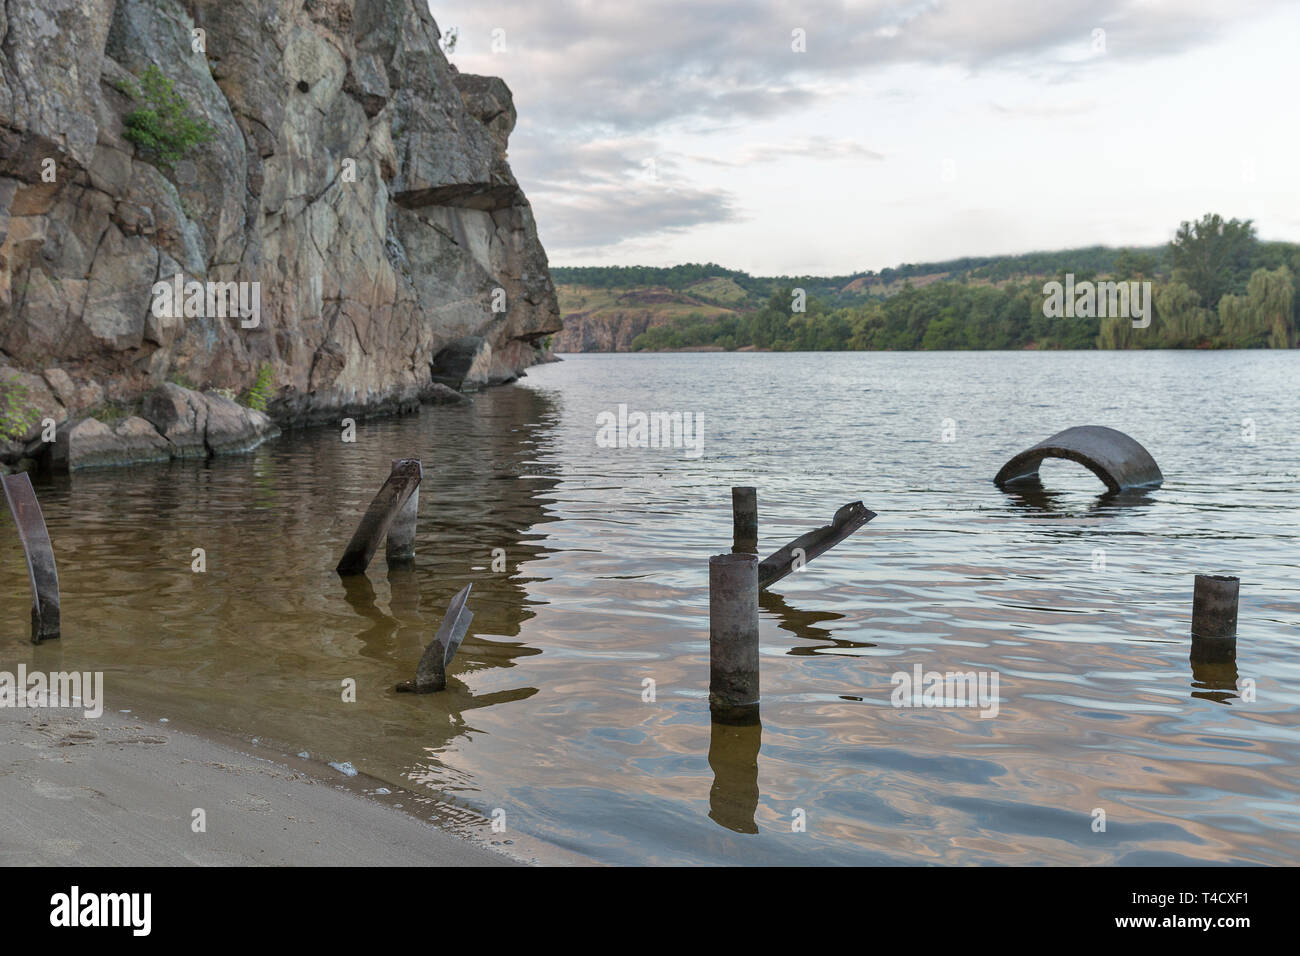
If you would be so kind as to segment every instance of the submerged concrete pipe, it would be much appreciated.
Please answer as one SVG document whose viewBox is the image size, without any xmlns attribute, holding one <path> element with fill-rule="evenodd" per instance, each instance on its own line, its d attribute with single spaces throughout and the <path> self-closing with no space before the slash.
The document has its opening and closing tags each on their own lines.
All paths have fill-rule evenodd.
<svg viewBox="0 0 1300 956">
<path fill-rule="evenodd" d="M 1037 480 L 1040 463 L 1046 458 L 1063 458 L 1083 464 L 1104 482 L 1110 492 L 1118 492 L 1130 489 L 1160 486 L 1164 477 L 1152 457 L 1140 443 L 1122 432 L 1103 426 L 1088 425 L 1068 428 L 1016 455 L 1001 468 L 993 480 L 1000 488 L 1017 482 Z"/>
<path fill-rule="evenodd" d="M 31 641 L 35 643 L 60 637 L 60 601 L 58 577 L 51 543 L 39 504 L 27 473 L 0 476 L 5 496 L 17 527 L 27 562 L 33 598 Z"/>
<path fill-rule="evenodd" d="M 712 720 L 726 724 L 751 725 L 759 720 L 760 673 L 758 595 L 758 556 L 745 551 L 712 556 L 709 560 L 710 638 L 710 684 L 709 701 Z"/>
</svg>

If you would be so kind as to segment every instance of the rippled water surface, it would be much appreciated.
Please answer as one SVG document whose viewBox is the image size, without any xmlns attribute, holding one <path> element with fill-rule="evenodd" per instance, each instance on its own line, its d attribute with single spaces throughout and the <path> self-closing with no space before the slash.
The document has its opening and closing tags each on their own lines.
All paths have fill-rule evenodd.
<svg viewBox="0 0 1300 956">
<path fill-rule="evenodd" d="M 624 863 L 1295 863 L 1300 849 L 1297 507 L 1300 503 L 1300 354 L 1243 352 L 575 355 L 458 407 L 427 408 L 418 417 L 359 424 L 354 445 L 329 429 L 292 433 L 242 458 L 82 473 L 36 483 L 60 563 L 64 639 L 37 647 L 27 644 L 29 598 L 20 548 L 6 514 L 0 668 L 104 670 L 110 707 L 141 705 L 204 725 L 271 740 L 459 804 L 466 818 L 503 809 L 508 827 L 606 861 Z M 730 547 L 730 485 L 758 486 L 762 553 L 829 519 L 837 506 L 859 498 L 880 517 L 762 598 L 762 727 L 712 728 L 708 715 L 707 557 Z M 1046 462 L 1041 494 L 1003 494 L 989 480 L 1010 455 L 1071 424 L 1112 425 L 1142 441 L 1165 471 L 1164 487 L 1134 499 L 1099 499 L 1100 482 L 1077 464 Z M 366 577 L 342 581 L 332 568 L 394 457 L 424 460 L 416 567 L 389 574 L 381 552 Z M 1194 573 L 1242 576 L 1237 664 L 1191 667 L 1188 636 Z M 704 450 L 597 448 L 596 416 L 619 405 L 702 415 Z M 891 707 L 892 673 L 924 670 L 996 672 L 1000 710 Z M 443 695 L 399 695 L 452 594 L 472 580 L 474 620 Z M 190 571 L 196 547 L 206 549 L 207 573 Z M 342 701 L 344 679 L 356 680 L 357 702 Z M 1106 811 L 1106 832 L 1094 832 L 1095 809 Z"/>
</svg>

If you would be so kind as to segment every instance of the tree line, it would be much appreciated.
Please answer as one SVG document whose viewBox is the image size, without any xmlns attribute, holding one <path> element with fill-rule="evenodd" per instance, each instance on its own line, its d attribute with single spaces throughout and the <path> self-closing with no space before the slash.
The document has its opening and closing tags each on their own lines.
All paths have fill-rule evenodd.
<svg viewBox="0 0 1300 956">
<path fill-rule="evenodd" d="M 845 305 L 787 280 L 773 287 L 762 305 L 750 312 L 713 318 L 693 314 L 649 329 L 632 343 L 635 350 L 660 350 L 698 347 L 836 351 L 849 350 L 1171 348 L 1295 348 L 1300 320 L 1300 297 L 1296 293 L 1296 276 L 1300 274 L 1300 244 L 1259 241 L 1253 222 L 1210 215 L 1181 224 L 1170 244 L 1157 249 L 1084 250 L 1073 263 L 1067 254 L 1035 254 L 973 264 L 959 276 L 915 287 L 905 280 L 899 292 Z M 1062 282 L 1068 271 L 1076 282 L 1106 278 L 1152 283 L 1153 315 L 1149 327 L 1136 329 L 1129 318 L 1050 318 L 1044 315 L 1044 276 L 997 281 L 1017 258 L 1026 266 L 1036 258 L 1057 268 L 1047 278 Z M 715 268 L 708 276 L 734 274 Z"/>
</svg>

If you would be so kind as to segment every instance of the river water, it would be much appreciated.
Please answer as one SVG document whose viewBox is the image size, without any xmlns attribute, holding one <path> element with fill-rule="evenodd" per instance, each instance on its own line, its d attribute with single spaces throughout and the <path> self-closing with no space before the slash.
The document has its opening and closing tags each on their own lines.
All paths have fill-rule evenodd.
<svg viewBox="0 0 1300 956">
<path fill-rule="evenodd" d="M 1295 352 L 588 354 L 534 369 L 521 382 L 407 418 L 359 424 L 352 444 L 331 428 L 291 433 L 247 455 L 206 462 L 94 471 L 36 482 L 60 565 L 64 638 L 34 648 L 27 642 L 29 599 L 20 547 L 6 515 L 0 668 L 104 670 L 110 708 L 135 706 L 292 749 L 449 802 L 478 833 L 494 812 L 507 828 L 612 863 L 1295 863 L 1299 857 L 1300 575 L 1296 529 L 1300 505 L 1300 355 Z M 713 728 L 708 713 L 708 555 L 730 549 L 730 485 L 757 485 L 764 555 L 859 498 L 880 516 L 833 550 L 776 585 L 761 601 L 762 726 Z M 990 479 L 1011 454 L 1071 424 L 1104 424 L 1132 434 L 1152 452 L 1167 478 L 1158 491 L 1122 499 L 1100 498 L 1101 482 L 1072 462 L 1045 462 L 1041 493 L 1003 494 Z M 381 550 L 367 576 L 342 582 L 332 568 L 394 457 L 424 460 L 416 566 L 389 574 Z M 1238 574 L 1242 578 L 1237 664 L 1191 667 L 1188 634 L 1194 573 Z M 452 594 L 471 581 L 474 621 L 441 695 L 400 695 Z M 598 415 L 627 408 L 699 415 L 701 448 L 604 448 L 597 441 Z M 893 707 L 894 674 L 930 671 L 997 675 L 997 715 L 971 707 Z M 193 572 L 193 548 L 205 549 L 206 572 Z"/>
</svg>

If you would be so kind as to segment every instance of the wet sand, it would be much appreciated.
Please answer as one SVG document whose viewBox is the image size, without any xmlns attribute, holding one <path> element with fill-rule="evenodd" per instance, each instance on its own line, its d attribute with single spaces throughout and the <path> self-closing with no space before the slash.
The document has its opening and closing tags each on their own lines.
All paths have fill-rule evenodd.
<svg viewBox="0 0 1300 956">
<path fill-rule="evenodd" d="M 518 862 L 505 854 L 427 824 L 409 814 L 281 762 L 131 715 L 109 714 L 89 720 L 76 711 L 0 708 L 0 865 L 107 865 L 500 866 Z M 195 808 L 206 811 L 206 832 L 192 832 Z"/>
</svg>

